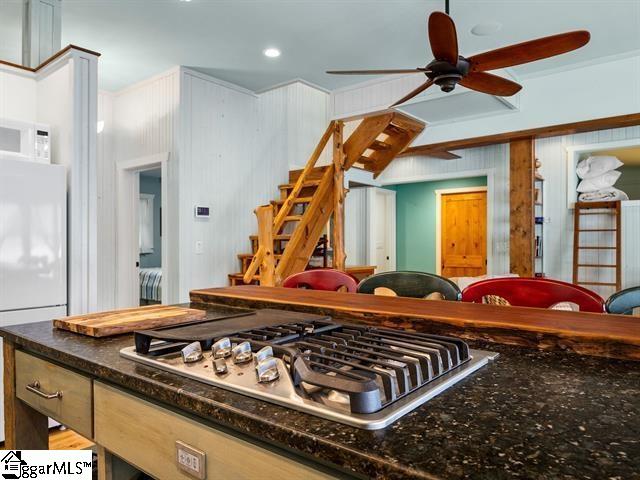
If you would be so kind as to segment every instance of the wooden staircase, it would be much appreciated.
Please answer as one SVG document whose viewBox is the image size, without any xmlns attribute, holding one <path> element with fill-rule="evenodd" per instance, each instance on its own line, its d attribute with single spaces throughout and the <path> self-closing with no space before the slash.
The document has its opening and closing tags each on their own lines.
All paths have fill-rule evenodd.
<svg viewBox="0 0 640 480">
<path fill-rule="evenodd" d="M 606 298 L 612 293 L 621 289 L 621 202 L 579 202 L 575 203 L 574 218 L 573 275 L 573 283 L 596 290 L 602 296 Z"/>
<path fill-rule="evenodd" d="M 388 112 L 364 117 L 347 140 L 343 142 L 344 123 L 340 120 L 331 122 L 303 169 L 289 173 L 289 183 L 280 186 L 280 199 L 274 200 L 268 205 L 258 207 L 255 212 L 258 220 L 258 234 L 250 236 L 252 252 L 238 255 L 241 272 L 229 275 L 230 284 L 255 283 L 262 285 L 280 285 L 287 276 L 307 269 L 310 260 L 326 243 L 322 236 L 333 215 L 331 245 L 333 249 L 333 268 L 345 270 L 344 235 L 344 172 L 354 166 L 370 171 L 377 177 L 398 154 L 405 149 L 424 128 L 424 124 L 399 112 Z M 315 167 L 318 160 L 331 141 L 331 165 Z"/>
</svg>

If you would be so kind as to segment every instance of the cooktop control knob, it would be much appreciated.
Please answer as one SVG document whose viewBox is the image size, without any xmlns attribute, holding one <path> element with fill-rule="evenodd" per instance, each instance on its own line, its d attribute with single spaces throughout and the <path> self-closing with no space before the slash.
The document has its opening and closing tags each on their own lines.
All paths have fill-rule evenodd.
<svg viewBox="0 0 640 480">
<path fill-rule="evenodd" d="M 182 359 L 184 363 L 190 363 L 197 362 L 203 358 L 202 346 L 201 348 L 200 342 L 196 341 L 188 345 L 181 350 Z"/>
<path fill-rule="evenodd" d="M 254 357 L 254 361 L 257 366 L 261 361 L 262 361 L 268 358 L 273 357 L 273 350 L 271 346 L 265 346 L 257 352 L 255 353 Z"/>
<path fill-rule="evenodd" d="M 272 382 L 279 378 L 279 375 L 277 359 L 270 357 L 260 362 L 256 367 L 256 373 L 258 378 L 258 382 L 263 383 L 267 383 Z"/>
<path fill-rule="evenodd" d="M 217 358 L 213 360 L 213 364 L 214 370 L 216 374 L 221 375 L 227 373 L 228 371 L 225 359 L 223 358 Z"/>
<path fill-rule="evenodd" d="M 212 353 L 214 359 L 221 358 L 226 358 L 231 356 L 231 352 L 232 346 L 230 339 L 228 337 L 224 337 L 215 342 L 212 346 Z"/>
<path fill-rule="evenodd" d="M 236 345 L 232 348 L 231 353 L 232 359 L 235 364 L 240 364 L 248 362 L 252 359 L 252 355 L 251 344 L 246 341 Z"/>
</svg>

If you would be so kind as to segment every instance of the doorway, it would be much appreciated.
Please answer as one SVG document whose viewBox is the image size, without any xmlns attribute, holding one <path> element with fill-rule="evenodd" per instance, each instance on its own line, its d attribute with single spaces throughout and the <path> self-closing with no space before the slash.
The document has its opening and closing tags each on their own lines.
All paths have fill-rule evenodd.
<svg viewBox="0 0 640 480">
<path fill-rule="evenodd" d="M 368 191 L 369 196 L 368 203 L 370 209 L 369 222 L 369 243 L 369 255 L 368 253 L 369 264 L 376 266 L 375 272 L 377 273 L 396 270 L 396 191 L 380 188 L 369 188 Z"/>
<path fill-rule="evenodd" d="M 140 171 L 139 175 L 138 241 L 139 255 L 139 301 L 141 306 L 161 303 L 162 293 L 162 220 L 161 214 L 162 208 L 161 168 Z"/>
<path fill-rule="evenodd" d="M 467 276 L 474 277 L 487 274 L 487 187 L 473 187 L 469 188 L 436 191 L 437 199 L 437 231 L 439 235 L 437 242 L 437 262 L 438 274 L 447 277 Z"/>
<path fill-rule="evenodd" d="M 168 304 L 170 297 L 170 274 L 174 269 L 169 263 L 169 246 L 167 233 L 171 231 L 168 219 L 167 152 L 120 162 L 117 166 L 118 192 L 117 223 L 117 253 L 116 258 L 117 274 L 116 307 L 121 308 L 158 303 Z"/>
</svg>

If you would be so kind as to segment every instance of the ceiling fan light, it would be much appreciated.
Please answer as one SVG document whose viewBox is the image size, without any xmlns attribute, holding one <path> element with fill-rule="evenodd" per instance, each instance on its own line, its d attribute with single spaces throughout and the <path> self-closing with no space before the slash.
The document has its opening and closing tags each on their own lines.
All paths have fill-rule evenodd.
<svg viewBox="0 0 640 480">
<path fill-rule="evenodd" d="M 499 22 L 493 21 L 488 22 L 484 22 L 476 24 L 471 30 L 471 33 L 477 36 L 489 36 L 494 34 L 500 31 L 503 25 Z"/>
</svg>

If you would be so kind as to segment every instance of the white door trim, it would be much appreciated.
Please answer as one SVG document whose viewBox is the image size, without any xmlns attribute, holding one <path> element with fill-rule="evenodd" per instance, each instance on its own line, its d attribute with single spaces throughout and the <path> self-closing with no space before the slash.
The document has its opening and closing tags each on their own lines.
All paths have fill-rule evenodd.
<svg viewBox="0 0 640 480">
<path fill-rule="evenodd" d="M 380 194 L 386 195 L 394 198 L 394 208 L 390 208 L 387 213 L 389 221 L 387 223 L 390 255 L 389 266 L 391 271 L 396 271 L 396 215 L 395 202 L 396 192 L 393 190 L 374 187 L 367 189 L 367 208 L 368 212 L 367 219 L 367 265 L 374 265 L 376 262 L 376 250 L 374 238 L 375 234 L 375 217 L 378 213 L 375 208 L 375 195 Z"/>
<path fill-rule="evenodd" d="M 486 230 L 487 240 L 486 244 L 487 274 L 490 274 L 489 270 L 491 263 L 491 253 L 492 237 L 491 228 L 489 228 L 489 218 L 491 218 L 489 212 L 489 190 L 488 186 L 478 186 L 474 187 L 469 187 L 445 189 L 441 189 L 435 190 L 436 198 L 436 273 L 441 276 L 441 207 L 442 195 L 460 193 L 487 192 L 487 211 Z"/>
<path fill-rule="evenodd" d="M 172 277 L 169 269 L 167 236 L 164 232 L 169 232 L 167 172 L 169 152 L 162 153 L 128 160 L 117 163 L 117 203 L 116 279 L 116 308 L 139 306 L 139 283 L 138 270 L 136 266 L 139 256 L 138 232 L 139 226 L 137 221 L 138 215 L 139 175 L 141 171 L 157 168 L 161 168 L 161 193 L 162 223 L 163 234 L 161 238 L 162 288 L 162 303 L 168 303 L 169 283 Z"/>
</svg>

